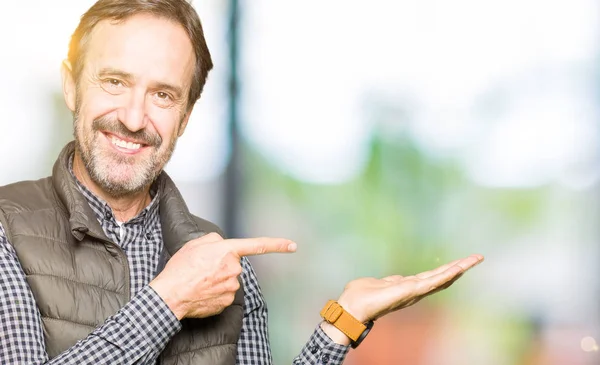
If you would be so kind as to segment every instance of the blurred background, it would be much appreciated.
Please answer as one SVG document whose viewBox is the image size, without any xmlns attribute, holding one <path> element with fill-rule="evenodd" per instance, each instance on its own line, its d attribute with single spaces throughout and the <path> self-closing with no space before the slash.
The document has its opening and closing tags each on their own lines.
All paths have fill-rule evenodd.
<svg viewBox="0 0 600 365">
<path fill-rule="evenodd" d="M 446 291 L 378 321 L 363 345 L 350 353 L 345 364 L 459 365 L 588 365 L 600 363 L 599 201 L 600 175 L 600 3 L 592 0 L 319 1 L 195 0 L 216 66 L 167 170 L 180 187 L 192 211 L 223 226 L 229 236 L 285 236 L 300 243 L 297 254 L 252 258 L 270 309 L 270 336 L 275 364 L 290 364 L 321 319 L 318 314 L 326 299 L 337 298 L 346 282 L 361 276 L 411 275 L 473 253 L 485 254 L 487 260 Z M 92 0 L 32 0 L 5 4 L 0 12 L 0 146 L 0 184 L 47 176 L 62 146 L 72 138 L 72 119 L 62 100 L 59 67 L 66 55 L 69 37 Z"/>
</svg>

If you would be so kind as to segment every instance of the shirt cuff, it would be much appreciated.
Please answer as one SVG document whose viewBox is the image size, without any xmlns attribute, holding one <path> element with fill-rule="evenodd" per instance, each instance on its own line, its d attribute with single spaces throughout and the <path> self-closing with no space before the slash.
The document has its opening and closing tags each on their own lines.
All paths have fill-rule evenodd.
<svg viewBox="0 0 600 365">
<path fill-rule="evenodd" d="M 136 327 L 140 333 L 149 335 L 147 339 L 151 347 L 155 347 L 164 348 L 168 342 L 174 335 L 180 331 L 182 327 L 181 323 L 164 301 L 150 286 L 146 286 L 136 294 L 134 298 L 130 301 L 131 310 L 125 312 L 128 318 Z"/>
<path fill-rule="evenodd" d="M 294 359 L 294 364 L 311 365 L 315 364 L 320 365 L 335 365 L 342 364 L 350 348 L 351 347 L 335 343 L 321 328 L 319 324 L 313 334 L 302 350 L 299 356 Z"/>
</svg>

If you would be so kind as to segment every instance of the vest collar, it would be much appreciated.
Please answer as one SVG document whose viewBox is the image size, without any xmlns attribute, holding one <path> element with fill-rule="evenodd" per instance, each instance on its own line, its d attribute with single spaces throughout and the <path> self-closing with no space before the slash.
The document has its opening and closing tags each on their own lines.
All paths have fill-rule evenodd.
<svg viewBox="0 0 600 365">
<path fill-rule="evenodd" d="M 80 242 L 86 234 L 108 240 L 86 199 L 80 191 L 68 168 L 69 157 L 74 153 L 75 143 L 72 141 L 63 148 L 53 168 L 52 181 L 58 197 L 68 214 L 71 232 Z M 164 244 L 167 251 L 171 256 L 188 241 L 200 237 L 206 233 L 199 228 L 194 217 L 189 211 L 180 193 L 169 176 L 163 170 L 157 179 L 157 194 L 159 194 L 159 210 Z"/>
<path fill-rule="evenodd" d="M 162 231 L 165 247 L 170 256 L 174 254 L 188 241 L 201 237 L 207 233 L 198 226 L 196 217 L 191 214 L 180 193 L 172 180 L 164 170 L 158 177 L 159 208 Z"/>
<path fill-rule="evenodd" d="M 53 185 L 58 197 L 66 211 L 69 218 L 70 228 L 73 235 L 76 239 L 80 241 L 88 234 L 108 240 L 87 201 L 78 188 L 74 179 L 68 169 L 69 158 L 74 153 L 75 143 L 72 141 L 65 146 L 59 155 L 58 159 L 54 164 L 52 176 Z"/>
</svg>

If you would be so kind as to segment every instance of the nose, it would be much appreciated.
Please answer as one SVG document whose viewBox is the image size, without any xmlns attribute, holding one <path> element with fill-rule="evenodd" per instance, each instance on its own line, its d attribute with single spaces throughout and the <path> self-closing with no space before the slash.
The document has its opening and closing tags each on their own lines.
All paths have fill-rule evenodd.
<svg viewBox="0 0 600 365">
<path fill-rule="evenodd" d="M 145 93 L 141 90 L 134 90 L 129 94 L 129 98 L 125 101 L 125 105 L 118 110 L 118 117 L 122 124 L 132 132 L 136 132 L 145 128 L 148 122 L 145 104 Z"/>
</svg>

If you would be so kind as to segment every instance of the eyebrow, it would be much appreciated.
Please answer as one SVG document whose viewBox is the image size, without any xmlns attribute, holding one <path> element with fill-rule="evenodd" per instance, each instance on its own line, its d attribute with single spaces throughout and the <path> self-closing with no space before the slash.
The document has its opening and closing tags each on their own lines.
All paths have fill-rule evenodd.
<svg viewBox="0 0 600 365">
<path fill-rule="evenodd" d="M 129 81 L 134 79 L 134 76 L 130 73 L 125 72 L 117 69 L 111 68 L 103 68 L 98 72 L 98 76 L 101 77 L 112 76 L 116 76 L 124 79 Z"/>
<path fill-rule="evenodd" d="M 127 81 L 132 81 L 136 78 L 133 74 L 120 70 L 113 68 L 107 67 L 109 68 L 103 68 L 98 72 L 98 76 L 101 77 L 113 76 L 121 78 Z M 183 92 L 182 88 L 165 82 L 151 82 L 151 88 L 155 90 L 165 90 L 169 91 L 174 94 L 178 98 L 183 97 Z"/>
</svg>

